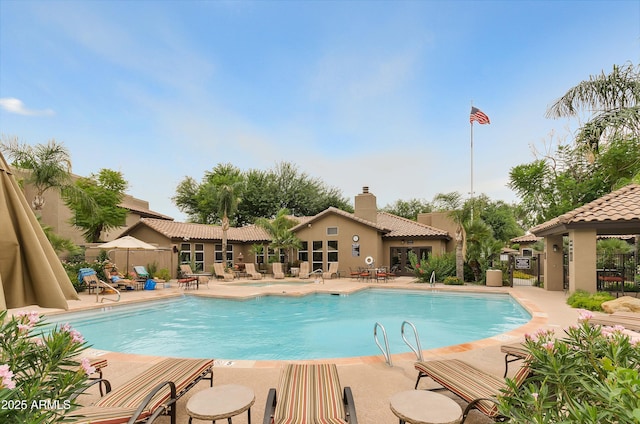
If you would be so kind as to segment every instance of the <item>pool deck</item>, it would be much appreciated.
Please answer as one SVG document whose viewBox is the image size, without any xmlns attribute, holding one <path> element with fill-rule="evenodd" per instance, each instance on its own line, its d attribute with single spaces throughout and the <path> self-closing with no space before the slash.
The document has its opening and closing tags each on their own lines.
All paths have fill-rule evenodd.
<svg viewBox="0 0 640 424">
<path fill-rule="evenodd" d="M 454 286 L 415 284 L 411 278 L 400 277 L 387 283 L 366 283 L 343 278 L 301 285 L 279 284 L 258 287 L 240 284 L 250 280 L 238 280 L 228 283 L 211 281 L 208 286 L 202 286 L 197 290 L 184 290 L 173 283 L 171 287 L 150 291 L 123 292 L 120 303 L 132 303 L 186 295 L 211 296 L 230 298 L 241 298 L 268 295 L 302 296 L 306 294 L 318 292 L 333 293 L 349 293 L 369 287 L 487 293 L 508 293 L 532 314 L 532 319 L 525 325 L 507 333 L 465 344 L 423 351 L 424 359 L 460 358 L 500 377 L 504 370 L 504 356 L 499 350 L 501 345 L 522 340 L 525 334 L 543 328 L 559 331 L 577 321 L 578 312 L 566 305 L 566 294 L 562 292 L 550 292 L 540 288 L 524 286 L 497 288 L 471 285 Z M 328 359 L 324 361 L 337 363 L 342 386 L 350 386 L 353 392 L 359 424 L 397 423 L 398 419 L 389 409 L 389 398 L 396 392 L 413 389 L 417 375 L 414 368 L 415 354 L 392 354 L 393 367 L 387 366 L 382 355 L 367 357 Z M 252 422 L 262 422 L 268 389 L 276 386 L 283 361 L 252 361 L 215 358 L 214 384 L 241 384 L 252 388 L 257 396 L 251 411 Z M 116 387 L 161 359 L 161 357 L 127 354 L 90 349 L 85 356 L 100 356 L 108 359 L 109 365 L 104 370 L 104 376 Z M 96 303 L 96 295 L 80 294 L 81 301 L 69 301 L 69 311 L 77 311 L 115 305 L 111 302 Z M 207 382 L 200 382 L 178 402 L 178 424 L 188 423 L 188 417 L 185 408 L 186 402 L 191 395 L 207 387 Z M 470 424 L 493 422 L 475 410 L 466 422 Z M 46 314 L 57 314 L 65 311 L 36 308 L 19 308 L 40 311 Z M 234 418 L 234 423 L 243 424 L 247 422 L 246 413 Z M 168 417 L 160 417 L 156 423 L 169 423 Z M 426 388 L 433 383 L 425 381 L 419 387 Z M 464 402 L 443 391 L 463 406 Z M 510 369 L 510 375 L 517 367 L 514 363 Z M 92 395 L 84 401 L 89 402 L 96 396 Z M 420 334 L 423 340 L 427 338 L 428 334 Z"/>
</svg>

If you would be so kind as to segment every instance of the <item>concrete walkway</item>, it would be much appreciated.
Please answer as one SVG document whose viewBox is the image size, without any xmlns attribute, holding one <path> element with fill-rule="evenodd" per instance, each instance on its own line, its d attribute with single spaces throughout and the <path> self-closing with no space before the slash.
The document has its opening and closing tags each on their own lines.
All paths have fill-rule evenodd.
<svg viewBox="0 0 640 424">
<path fill-rule="evenodd" d="M 549 328 L 559 331 L 576 322 L 578 313 L 566 304 L 566 295 L 562 292 L 548 292 L 543 289 L 527 286 L 508 288 L 496 288 L 480 286 L 445 286 L 438 284 L 433 288 L 423 284 L 414 284 L 410 278 L 399 278 L 389 283 L 385 283 L 383 287 L 405 289 L 468 291 L 489 293 L 508 292 L 534 316 L 529 323 L 519 329 L 487 339 L 461 345 L 431 350 L 423 352 L 425 359 L 442 358 L 460 358 L 496 375 L 502 375 L 504 370 L 504 357 L 499 350 L 501 345 L 521 340 L 525 333 L 531 333 L 540 328 Z M 393 368 L 387 365 L 381 356 L 330 360 L 337 364 L 342 385 L 351 387 L 355 400 L 359 424 L 397 423 L 398 420 L 389 409 L 389 398 L 396 392 L 413 389 L 417 375 L 413 365 L 416 358 L 413 354 L 393 355 Z M 302 295 L 313 292 L 351 292 L 371 286 L 380 286 L 381 283 L 368 284 L 348 279 L 337 279 L 318 284 L 293 285 L 275 285 L 260 287 L 242 285 L 243 281 L 228 283 L 210 282 L 208 288 L 203 286 L 196 290 L 185 290 L 172 287 L 151 291 L 127 292 L 122 294 L 122 303 L 138 302 L 187 294 L 204 296 L 243 297 L 272 294 Z M 277 385 L 281 361 L 216 361 L 214 384 L 241 384 L 252 388 L 257 396 L 252 411 L 252 423 L 262 423 L 268 389 Z M 104 375 L 115 387 L 158 361 L 161 357 L 154 357 L 101 351 L 92 349 L 86 354 L 108 358 L 109 364 L 104 370 Z M 207 383 L 201 382 L 178 402 L 178 423 L 188 423 L 185 407 L 186 402 L 191 395 L 207 387 Z M 70 310 L 81 310 L 106 306 L 96 303 L 95 295 L 83 294 L 81 301 L 70 301 Z M 471 424 L 493 422 L 475 410 L 467 421 Z M 232 419 L 235 424 L 247 423 L 246 413 Z M 420 388 L 426 388 L 432 383 L 424 378 Z M 64 311 L 42 310 L 45 314 L 56 314 Z M 168 417 L 161 417 L 156 422 L 169 423 Z M 464 403 L 452 395 L 448 395 L 464 407 Z M 85 402 L 91 402 L 93 396 L 85 398 Z M 512 366 L 510 374 L 518 367 Z"/>
</svg>

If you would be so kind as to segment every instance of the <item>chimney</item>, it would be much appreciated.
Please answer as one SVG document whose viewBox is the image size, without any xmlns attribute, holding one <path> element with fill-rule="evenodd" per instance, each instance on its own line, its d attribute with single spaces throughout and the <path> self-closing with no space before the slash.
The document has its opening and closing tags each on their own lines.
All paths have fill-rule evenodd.
<svg viewBox="0 0 640 424">
<path fill-rule="evenodd" d="M 373 194 L 369 192 L 369 186 L 364 186 L 361 194 L 358 194 L 355 198 L 355 210 L 354 215 L 359 218 L 375 223 L 377 222 L 377 207 L 376 198 Z"/>
</svg>

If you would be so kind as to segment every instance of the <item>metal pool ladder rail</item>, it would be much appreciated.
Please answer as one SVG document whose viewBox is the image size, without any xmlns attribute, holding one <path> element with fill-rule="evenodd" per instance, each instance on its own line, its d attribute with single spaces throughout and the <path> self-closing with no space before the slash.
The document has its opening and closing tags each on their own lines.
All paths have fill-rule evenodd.
<svg viewBox="0 0 640 424">
<path fill-rule="evenodd" d="M 390 354 L 389 345 L 387 335 L 383 325 L 378 322 L 376 322 L 374 326 L 374 339 L 376 344 L 382 352 L 386 362 L 389 366 L 393 366 L 392 361 Z M 378 340 L 377 335 L 377 329 L 380 328 L 383 335 L 384 343 L 384 349 Z"/>
<path fill-rule="evenodd" d="M 420 343 L 419 336 L 416 328 L 414 324 L 408 321 L 403 321 L 401 328 L 401 332 L 402 338 L 407 345 L 416 355 L 418 361 L 423 361 L 421 344 Z M 413 330 L 416 342 L 416 348 L 406 339 L 405 334 L 405 325 L 409 325 Z"/>
</svg>

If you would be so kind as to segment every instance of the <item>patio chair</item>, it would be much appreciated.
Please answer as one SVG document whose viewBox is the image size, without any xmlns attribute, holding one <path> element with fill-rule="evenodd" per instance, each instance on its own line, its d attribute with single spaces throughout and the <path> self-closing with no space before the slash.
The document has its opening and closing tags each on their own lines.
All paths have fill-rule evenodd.
<svg viewBox="0 0 640 424">
<path fill-rule="evenodd" d="M 338 278 L 338 262 L 333 262 L 329 264 L 329 268 L 328 271 L 323 273 L 323 279 L 327 279 Z"/>
<path fill-rule="evenodd" d="M 224 268 L 224 264 L 221 262 L 217 262 L 219 263 L 214 263 L 214 273 L 217 279 L 222 279 L 225 281 L 231 281 L 235 278 L 234 274 L 226 272 Z"/>
<path fill-rule="evenodd" d="M 262 279 L 262 274 L 256 271 L 255 266 L 253 263 L 247 263 L 245 266 L 245 270 L 248 275 L 249 275 L 251 279 L 257 280 Z"/>
<path fill-rule="evenodd" d="M 282 263 L 276 262 L 275 261 L 272 265 L 274 279 L 284 279 L 285 277 L 284 271 L 283 271 L 282 267 Z"/>
<path fill-rule="evenodd" d="M 164 414 L 169 415 L 171 424 L 176 424 L 176 401 L 202 379 L 210 380 L 211 387 L 213 379 L 213 360 L 194 359 L 168 358 L 159 362 L 147 370 L 125 383 L 121 386 L 112 390 L 110 383 L 106 383 L 107 393 L 92 405 L 78 408 L 64 417 L 77 424 L 111 424 L 132 423 L 144 421 L 152 422 L 159 416 Z M 106 380 L 94 380 L 93 385 L 98 382 Z"/>
<path fill-rule="evenodd" d="M 306 279 L 310 277 L 310 269 L 309 262 L 300 262 L 299 278 L 304 279 Z"/>
<path fill-rule="evenodd" d="M 341 388 L 335 364 L 286 364 L 281 373 L 278 388 L 271 388 L 268 393 L 263 424 L 304 423 L 357 424 L 356 412 L 352 393 L 349 387 Z"/>
<path fill-rule="evenodd" d="M 416 362 L 415 367 L 419 372 L 415 387 L 417 389 L 421 377 L 429 377 L 443 387 L 429 390 L 439 390 L 443 388 L 453 393 L 468 403 L 463 413 L 461 424 L 465 421 L 470 411 L 475 408 L 493 420 L 500 420 L 504 418 L 499 414 L 497 397 L 505 394 L 510 390 L 504 378 L 498 378 L 467 363 L 457 359 L 437 360 Z M 525 380 L 531 373 L 527 357 L 524 364 L 512 378 L 517 387 L 521 387 Z"/>
<path fill-rule="evenodd" d="M 198 281 L 198 277 L 194 274 L 189 264 L 181 264 L 180 267 L 181 278 L 178 279 L 178 287 L 189 288 L 192 283 Z"/>
<path fill-rule="evenodd" d="M 151 277 L 149 273 L 144 266 L 134 266 L 133 268 L 135 276 L 136 288 L 140 290 L 144 288 L 144 285 L 148 279 L 152 278 Z"/>
<path fill-rule="evenodd" d="M 520 342 L 500 346 L 501 352 L 505 354 L 505 371 L 503 377 L 506 377 L 508 372 L 508 367 L 510 363 L 516 361 L 520 360 L 524 360 L 529 354 L 527 348 Z"/>
</svg>

